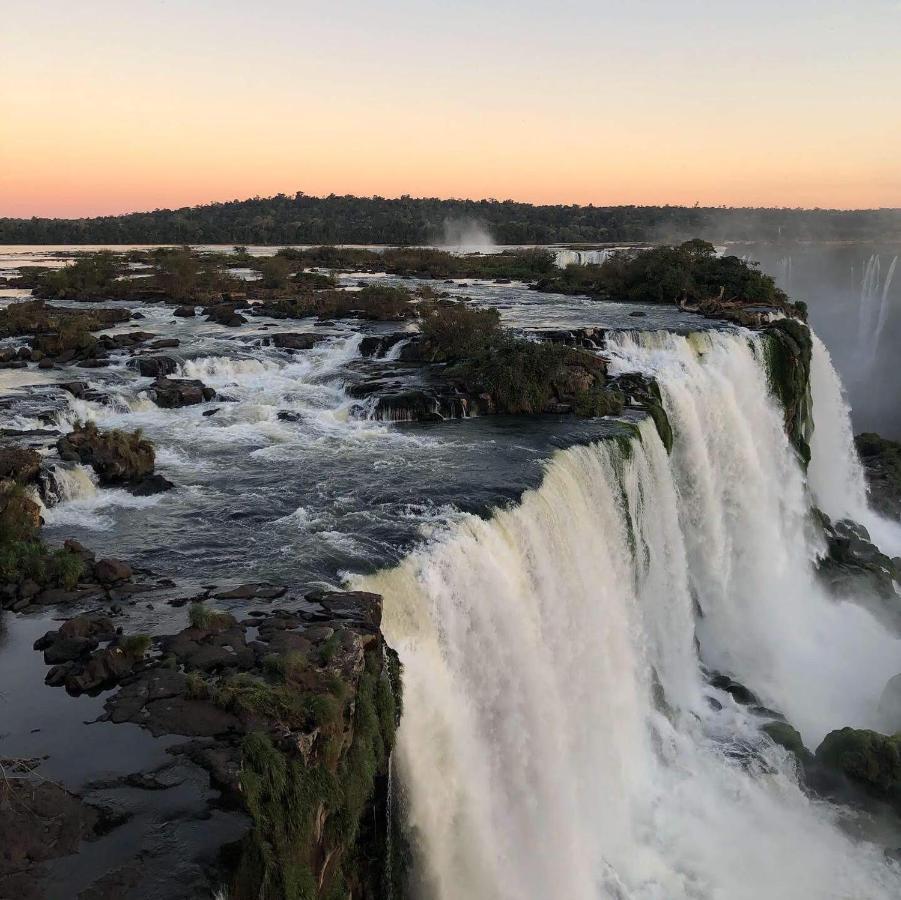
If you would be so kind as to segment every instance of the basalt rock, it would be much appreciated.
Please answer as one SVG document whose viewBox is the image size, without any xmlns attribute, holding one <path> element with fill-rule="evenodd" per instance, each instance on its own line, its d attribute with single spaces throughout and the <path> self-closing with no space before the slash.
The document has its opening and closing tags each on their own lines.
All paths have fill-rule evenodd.
<svg viewBox="0 0 901 900">
<path fill-rule="evenodd" d="M 194 405 L 209 401 L 215 398 L 216 394 L 215 390 L 204 385 L 200 380 L 182 379 L 173 379 L 166 377 L 160 377 L 155 380 L 150 387 L 148 393 L 157 405 L 164 408 L 177 408 L 190 405 Z"/>
<path fill-rule="evenodd" d="M 148 356 L 139 356 L 134 359 L 130 363 L 142 376 L 147 377 L 158 378 L 175 372 L 178 368 L 178 363 L 174 358 L 167 356 L 146 355 Z"/>
<path fill-rule="evenodd" d="M 41 456 L 35 450 L 11 447 L 0 447 L 0 479 L 11 479 L 20 483 L 30 483 L 36 479 L 40 470 Z"/>
<path fill-rule="evenodd" d="M 843 728 L 828 734 L 816 751 L 816 760 L 820 765 L 842 773 L 854 782 L 862 786 L 874 796 L 901 808 L 901 734 L 890 736 L 869 730 Z"/>
<path fill-rule="evenodd" d="M 279 333 L 271 335 L 271 343 L 274 347 L 282 349 L 299 350 L 309 350 L 318 343 L 325 339 L 326 336 L 307 333 Z"/>
<path fill-rule="evenodd" d="M 809 328 L 801 321 L 790 317 L 773 321 L 764 328 L 767 371 L 771 391 L 780 402 L 783 409 L 786 433 L 805 467 L 809 463 L 812 428 L 810 385 L 810 371 L 812 352 L 812 341 Z"/>
<path fill-rule="evenodd" d="M 869 499 L 872 506 L 883 515 L 901 520 L 901 443 L 885 439 L 874 433 L 863 433 L 855 436 L 855 444 L 865 471 L 869 487 Z"/>
</svg>

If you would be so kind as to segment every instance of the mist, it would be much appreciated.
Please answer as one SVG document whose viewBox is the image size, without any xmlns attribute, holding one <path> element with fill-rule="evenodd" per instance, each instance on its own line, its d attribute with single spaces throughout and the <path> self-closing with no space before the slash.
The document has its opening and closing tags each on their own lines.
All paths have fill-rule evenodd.
<svg viewBox="0 0 901 900">
<path fill-rule="evenodd" d="M 497 245 L 485 224 L 474 219 L 464 218 L 446 218 L 443 223 L 439 245 L 448 248 L 463 248 L 475 250 L 487 250 L 493 248 Z"/>
<path fill-rule="evenodd" d="M 882 242 L 838 243 L 754 243 L 730 246 L 728 252 L 760 261 L 762 266 L 793 299 L 808 303 L 810 322 L 828 348 L 843 380 L 851 406 L 854 432 L 873 431 L 897 440 L 901 438 L 901 370 L 897 351 L 901 343 L 901 272 L 897 261 L 901 253 L 901 240 L 895 239 Z"/>
</svg>

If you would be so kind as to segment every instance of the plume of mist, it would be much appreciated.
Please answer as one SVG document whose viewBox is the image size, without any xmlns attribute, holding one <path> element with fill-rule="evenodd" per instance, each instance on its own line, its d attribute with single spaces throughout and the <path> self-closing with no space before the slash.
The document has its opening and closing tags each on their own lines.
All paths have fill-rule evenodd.
<svg viewBox="0 0 901 900">
<path fill-rule="evenodd" d="M 481 250 L 494 248 L 496 245 L 486 225 L 478 220 L 470 218 L 453 218 L 449 217 L 444 220 L 442 227 L 442 233 L 439 242 L 441 246 L 458 248 L 462 247 Z"/>
</svg>

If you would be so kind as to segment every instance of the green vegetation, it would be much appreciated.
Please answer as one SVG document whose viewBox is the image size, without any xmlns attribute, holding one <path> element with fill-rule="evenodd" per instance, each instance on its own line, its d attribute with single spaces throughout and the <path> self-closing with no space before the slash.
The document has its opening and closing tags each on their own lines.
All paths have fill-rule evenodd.
<svg viewBox="0 0 901 900">
<path fill-rule="evenodd" d="M 86 296 L 118 296 L 119 289 L 116 285 L 116 280 L 124 270 L 122 257 L 108 251 L 102 251 L 77 258 L 74 262 L 59 269 L 45 271 L 39 277 L 35 296 L 60 299 L 80 299 Z"/>
<path fill-rule="evenodd" d="M 276 317 L 302 318 L 309 316 L 316 316 L 321 319 L 354 318 L 376 321 L 398 321 L 417 316 L 417 298 L 405 288 L 386 285 L 371 285 L 358 291 L 322 290 L 285 298 L 260 306 L 263 311 Z"/>
<path fill-rule="evenodd" d="M 879 797 L 897 803 L 901 802 L 901 734 L 889 736 L 868 730 L 860 730 L 846 727 L 828 734 L 816 751 L 816 760 L 821 764 L 842 772 L 849 778 L 863 786 Z"/>
<path fill-rule="evenodd" d="M 91 465 L 100 478 L 102 484 L 134 483 L 153 473 L 155 466 L 155 451 L 152 443 L 144 438 L 140 429 L 130 432 L 120 430 L 100 431 L 94 422 L 76 422 L 71 432 L 58 440 L 57 447 L 62 459 L 76 460 L 86 465 Z"/>
<path fill-rule="evenodd" d="M 809 328 L 795 319 L 785 318 L 773 322 L 766 328 L 764 349 L 766 366 L 770 390 L 780 403 L 784 411 L 786 431 L 802 462 L 806 466 L 810 459 L 809 442 L 812 432 L 810 385 L 810 370 L 812 350 L 812 341 Z"/>
<path fill-rule="evenodd" d="M 135 660 L 140 660 L 144 658 L 149 650 L 151 645 L 151 639 L 149 635 L 144 634 L 122 635 L 117 641 L 117 645 L 123 652 L 128 657 Z"/>
<path fill-rule="evenodd" d="M 760 272 L 757 264 L 748 263 L 735 256 L 718 256 L 713 245 L 695 238 L 675 247 L 666 246 L 613 255 L 600 265 L 571 265 L 538 282 L 539 290 L 567 293 L 587 294 L 609 300 L 651 303 L 686 304 L 703 308 L 705 304 L 734 304 L 770 306 L 799 314 L 785 293 L 778 288 L 771 277 Z"/>
<path fill-rule="evenodd" d="M 193 602 L 189 608 L 188 617 L 191 627 L 201 630 L 215 632 L 225 631 L 236 623 L 234 617 L 225 612 L 215 610 L 199 602 Z"/>
<path fill-rule="evenodd" d="M 432 361 L 453 361 L 477 356 L 486 352 L 501 339 L 500 314 L 493 308 L 479 309 L 462 302 L 439 302 L 430 305 L 424 309 L 420 328 L 425 344 L 424 356 Z"/>
<path fill-rule="evenodd" d="M 812 755 L 805 747 L 800 733 L 788 723 L 779 721 L 774 721 L 764 724 L 761 730 L 765 733 L 777 744 L 783 747 L 794 755 L 800 762 L 807 762 L 812 759 Z"/>
<path fill-rule="evenodd" d="M 0 243 L 39 244 L 170 244 L 174 243 L 225 244 L 362 244 L 379 243 L 410 245 L 441 242 L 446 222 L 479 223 L 501 244 L 640 242 L 664 237 L 673 241 L 699 234 L 711 240 L 889 239 L 901 233 L 901 221 L 894 210 L 851 211 L 783 209 L 727 209 L 714 207 L 533 205 L 506 200 L 472 200 L 402 197 L 395 199 L 333 195 L 318 198 L 300 192 L 193 207 L 83 219 L 0 219 Z"/>
</svg>

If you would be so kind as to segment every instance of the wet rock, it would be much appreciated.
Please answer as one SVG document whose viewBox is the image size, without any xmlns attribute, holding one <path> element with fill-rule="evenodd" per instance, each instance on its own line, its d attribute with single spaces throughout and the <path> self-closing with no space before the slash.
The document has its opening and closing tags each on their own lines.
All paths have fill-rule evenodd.
<svg viewBox="0 0 901 900">
<path fill-rule="evenodd" d="M 287 592 L 287 588 L 266 583 L 250 583 L 241 585 L 231 589 L 214 594 L 214 598 L 220 600 L 251 600 L 255 599 L 266 600 L 272 600 L 282 597 Z"/>
<path fill-rule="evenodd" d="M 175 487 L 174 483 L 170 481 L 160 474 L 155 474 L 146 477 L 129 488 L 131 492 L 136 496 L 149 496 L 165 492 Z"/>
<path fill-rule="evenodd" d="M 194 306 L 183 305 L 178 307 L 173 311 L 173 315 L 177 317 L 188 318 L 195 317 L 196 313 L 196 310 Z"/>
<path fill-rule="evenodd" d="M 94 574 L 98 581 L 107 585 L 129 580 L 133 576 L 133 572 L 130 566 L 123 561 L 115 559 L 101 559 L 94 565 Z"/>
<path fill-rule="evenodd" d="M 155 452 L 152 444 L 141 436 L 140 432 L 128 433 L 119 431 L 101 432 L 94 423 L 88 421 L 57 441 L 57 449 L 63 460 L 76 461 L 92 467 L 104 484 L 135 483 L 152 474 L 155 466 Z"/>
<path fill-rule="evenodd" d="M 149 344 L 149 348 L 155 350 L 159 349 L 176 348 L 180 346 L 180 340 L 176 338 L 165 338 L 163 339 L 159 339 L 154 341 Z"/>
<path fill-rule="evenodd" d="M 864 787 L 874 795 L 897 805 L 901 804 L 901 735 L 889 736 L 873 731 L 845 727 L 828 734 L 816 751 L 816 761 L 821 765 L 840 772 L 856 783 Z"/>
<path fill-rule="evenodd" d="M 882 514 L 897 519 L 901 518 L 901 443 L 885 439 L 874 433 L 865 433 L 855 436 L 855 444 L 865 471 L 869 487 L 869 497 L 871 505 Z"/>
<path fill-rule="evenodd" d="M 142 376 L 147 377 L 159 378 L 177 371 L 178 367 L 178 363 L 174 358 L 167 356 L 161 356 L 148 355 L 137 357 L 128 364 L 137 369 Z"/>
<path fill-rule="evenodd" d="M 295 423 L 303 420 L 303 415 L 298 412 L 286 410 L 280 410 L 277 414 L 277 420 Z"/>
<path fill-rule="evenodd" d="M 324 340 L 324 336 L 306 333 L 278 333 L 272 335 L 271 340 L 272 345 L 280 349 L 303 350 L 309 350 L 317 343 Z"/>
<path fill-rule="evenodd" d="M 228 327 L 238 327 L 246 323 L 247 320 L 236 312 L 234 306 L 225 304 L 207 307 L 205 307 L 204 312 L 208 320 L 220 325 Z"/>
<path fill-rule="evenodd" d="M 386 335 L 368 335 L 362 338 L 360 345 L 360 352 L 361 356 L 369 358 L 377 358 L 382 357 L 394 346 L 404 340 L 409 338 L 411 334 L 404 332 L 396 332 Z"/>
<path fill-rule="evenodd" d="M 83 669 L 79 673 L 72 672 L 65 679 L 66 690 L 73 695 L 91 692 L 118 683 L 122 678 L 131 673 L 137 661 L 123 651 L 119 646 L 95 651 Z"/>
<path fill-rule="evenodd" d="M 158 406 L 165 408 L 177 408 L 185 406 L 199 404 L 214 399 L 216 395 L 214 389 L 206 387 L 200 380 L 180 379 L 171 379 L 167 377 L 160 377 L 155 380 L 149 390 L 150 396 Z"/>
</svg>

